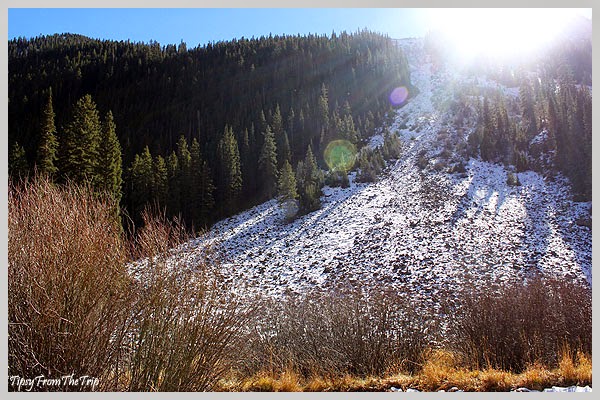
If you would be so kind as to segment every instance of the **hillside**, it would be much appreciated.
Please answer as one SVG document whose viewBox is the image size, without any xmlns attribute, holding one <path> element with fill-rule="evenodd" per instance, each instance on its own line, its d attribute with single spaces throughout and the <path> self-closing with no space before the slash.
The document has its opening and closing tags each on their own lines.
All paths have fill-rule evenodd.
<svg viewBox="0 0 600 400">
<path fill-rule="evenodd" d="M 351 173 L 349 189 L 324 187 L 321 209 L 287 224 L 276 201 L 272 200 L 216 224 L 205 237 L 191 243 L 190 264 L 206 243 L 218 243 L 225 257 L 226 276 L 238 285 L 248 284 L 259 291 L 276 295 L 302 291 L 313 286 L 329 287 L 341 284 L 360 285 L 364 282 L 380 282 L 394 287 L 415 290 L 428 301 L 434 302 L 452 295 L 462 286 L 476 283 L 486 276 L 498 282 L 515 278 L 524 279 L 538 272 L 592 283 L 591 229 L 581 223 L 591 217 L 591 202 L 573 202 L 567 179 L 559 177 L 553 180 L 533 171 L 515 173 L 522 186 L 507 185 L 507 173 L 515 169 L 471 158 L 466 164 L 464 173 L 448 173 L 448 169 L 435 168 L 442 160 L 442 136 L 460 142 L 453 114 L 438 110 L 435 98 L 453 98 L 457 84 L 466 84 L 467 78 L 445 70 L 434 72 L 419 40 L 404 40 L 401 45 L 409 56 L 412 80 L 420 92 L 395 114 L 390 130 L 399 134 L 404 142 L 403 156 L 390 164 L 378 183 L 354 183 L 356 172 Z M 459 135 L 467 135 L 477 128 L 472 118 Z M 495 85 L 508 92 L 515 90 L 482 79 L 480 85 Z M 428 164 L 422 168 L 417 165 L 424 155 Z M 371 139 L 374 146 L 380 141 L 377 135 Z"/>
<path fill-rule="evenodd" d="M 592 391 L 592 101 L 590 25 L 511 65 L 493 54 L 458 63 L 440 36 L 397 40 L 365 30 L 350 34 L 275 36 L 211 43 L 195 48 L 94 39 L 68 34 L 9 41 L 8 321 L 9 379 L 11 390 L 194 391 Z M 65 379 L 78 375 L 92 380 L 88 389 Z"/>
<path fill-rule="evenodd" d="M 324 165 L 321 155 L 332 138 L 344 138 L 358 146 L 382 120 L 383 115 L 392 108 L 387 99 L 388 89 L 400 86 L 412 88 L 405 55 L 384 35 L 365 31 L 327 35 L 272 35 L 211 43 L 188 49 L 184 41 L 178 46 L 95 39 L 69 34 L 12 39 L 9 43 L 9 174 L 14 177 L 30 173 L 40 161 L 37 152 L 44 144 L 40 127 L 50 118 L 57 144 L 54 165 L 58 170 L 55 179 L 80 181 L 69 161 L 79 157 L 68 142 L 81 135 L 71 135 L 82 99 L 87 96 L 88 120 L 95 121 L 111 112 L 114 120 L 114 131 L 121 147 L 123 185 L 118 188 L 121 204 L 136 225 L 141 225 L 141 213 L 146 206 L 158 204 L 170 217 L 181 216 L 188 226 L 203 227 L 273 197 L 273 181 L 287 159 L 294 169 L 310 147 Z M 268 155 L 276 159 L 268 169 L 261 160 L 265 138 L 272 134 L 276 147 L 270 146 Z M 95 154 L 93 137 L 82 141 L 90 143 L 90 154 Z M 81 132 L 95 131 L 99 121 Z"/>
</svg>

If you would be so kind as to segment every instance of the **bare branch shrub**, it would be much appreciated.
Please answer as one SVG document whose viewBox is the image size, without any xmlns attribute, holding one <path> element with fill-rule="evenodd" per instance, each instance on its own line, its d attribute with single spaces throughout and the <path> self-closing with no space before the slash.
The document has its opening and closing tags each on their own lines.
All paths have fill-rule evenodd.
<svg viewBox="0 0 600 400">
<path fill-rule="evenodd" d="M 354 289 L 341 289 L 331 292 L 315 290 L 303 297 L 289 298 L 281 302 L 273 300 L 264 306 L 263 318 L 257 322 L 256 332 L 252 346 L 255 356 L 246 367 L 251 371 L 264 370 L 278 373 L 293 367 L 306 377 L 317 375 L 331 377 L 347 374 L 366 376 L 394 372 L 400 369 L 412 370 L 420 360 L 422 352 L 430 342 L 429 332 L 433 332 L 434 319 L 429 315 L 415 312 L 410 295 L 378 287 L 374 287 L 366 290 Z"/>
<path fill-rule="evenodd" d="M 131 297 L 128 289 L 131 283 L 124 267 L 127 253 L 114 212 L 114 204 L 93 194 L 90 189 L 67 185 L 59 188 L 45 179 L 37 179 L 18 186 L 9 185 L 8 206 L 8 355 L 9 374 L 30 378 L 40 375 L 55 377 L 73 373 L 99 377 L 106 371 L 114 360 L 124 334 L 124 324 L 129 315 Z"/>
<path fill-rule="evenodd" d="M 455 346 L 467 356 L 473 366 L 498 368 L 518 372 L 537 362 L 556 367 L 562 347 L 567 346 L 575 351 L 591 354 L 592 337 L 591 290 L 587 285 L 551 277 L 537 277 L 525 282 L 513 282 L 503 285 L 497 290 L 491 290 L 491 285 L 481 285 L 479 289 L 466 290 L 462 297 L 462 303 L 450 325 L 451 333 L 450 346 Z"/>
<path fill-rule="evenodd" d="M 147 212 L 144 216 L 144 227 L 136 237 L 137 249 L 146 255 L 134 273 L 137 277 L 136 294 L 137 300 L 133 310 L 128 362 L 125 370 L 128 375 L 127 391 L 199 391 L 210 390 L 224 374 L 230 370 L 240 356 L 239 350 L 249 320 L 252 315 L 253 306 L 234 293 L 211 263 L 202 260 L 199 264 L 186 262 L 185 249 L 178 246 L 186 231 L 179 225 L 170 223 L 163 217 L 153 217 Z"/>
</svg>

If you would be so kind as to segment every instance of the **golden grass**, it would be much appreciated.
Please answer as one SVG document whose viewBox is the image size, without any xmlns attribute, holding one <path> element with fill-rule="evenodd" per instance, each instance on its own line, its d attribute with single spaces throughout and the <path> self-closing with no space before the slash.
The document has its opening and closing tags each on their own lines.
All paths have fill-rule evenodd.
<svg viewBox="0 0 600 400">
<path fill-rule="evenodd" d="M 487 368 L 479 373 L 479 391 L 491 392 L 492 391 L 510 391 L 513 379 L 513 374 L 505 371 L 498 370 L 491 368 Z"/>
<path fill-rule="evenodd" d="M 578 352 L 574 356 L 572 352 L 564 351 L 556 368 L 551 369 L 536 362 L 519 374 L 488 367 L 484 369 L 469 369 L 463 366 L 460 357 L 455 353 L 444 350 L 433 350 L 427 352 L 420 372 L 414 375 L 405 375 L 400 373 L 385 377 L 359 377 L 348 375 L 333 377 L 315 376 L 305 379 L 292 369 L 288 369 L 280 373 L 261 372 L 251 377 L 241 378 L 240 383 L 233 385 L 227 381 L 223 381 L 220 389 L 226 391 L 321 392 L 344 392 L 389 391 L 392 386 L 405 391 L 410 387 L 420 391 L 461 390 L 468 392 L 506 392 L 523 387 L 534 390 L 540 390 L 553 386 L 592 385 L 592 365 L 591 356 Z"/>
<path fill-rule="evenodd" d="M 538 390 L 555 385 L 559 381 L 557 375 L 552 372 L 539 363 L 535 363 L 527 367 L 527 368 L 523 373 L 519 374 L 513 382 L 515 383 L 517 387 L 525 387 L 529 389 Z"/>
<path fill-rule="evenodd" d="M 563 386 L 578 385 L 582 385 L 592 381 L 592 362 L 590 357 L 578 351 L 574 357 L 573 353 L 568 349 L 564 349 L 561 356 L 557 372 L 560 377 Z"/>
<path fill-rule="evenodd" d="M 291 369 L 287 369 L 279 374 L 275 374 L 263 371 L 249 378 L 244 380 L 240 383 L 235 391 L 252 392 L 295 392 L 302 391 L 299 375 Z"/>
</svg>

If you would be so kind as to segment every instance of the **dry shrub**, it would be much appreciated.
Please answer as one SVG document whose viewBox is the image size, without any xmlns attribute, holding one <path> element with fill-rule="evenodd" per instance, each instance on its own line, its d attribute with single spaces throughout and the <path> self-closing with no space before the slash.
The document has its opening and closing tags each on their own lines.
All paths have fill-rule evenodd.
<svg viewBox="0 0 600 400">
<path fill-rule="evenodd" d="M 50 378 L 56 378 L 73 373 L 77 376 L 86 375 L 100 378 L 114 362 L 125 333 L 131 297 L 128 289 L 131 283 L 124 267 L 127 251 L 115 213 L 115 205 L 108 200 L 99 198 L 88 188 L 69 185 L 58 187 L 44 179 L 37 179 L 18 186 L 10 185 L 8 199 L 8 320 L 9 374 L 27 378 L 43 375 Z"/>
<path fill-rule="evenodd" d="M 185 246 L 178 246 L 187 236 L 181 226 L 146 212 L 144 228 L 137 232 L 131 245 L 127 243 L 115 213 L 115 204 L 98 196 L 89 189 L 71 185 L 57 186 L 42 178 L 17 186 L 9 186 L 9 269 L 9 376 L 58 378 L 73 373 L 75 377 L 87 375 L 101 379 L 98 389 L 113 390 L 151 391 L 155 390 L 186 391 L 210 390 L 243 354 L 240 349 L 253 308 L 233 293 L 218 271 L 218 261 L 208 253 L 189 259 Z M 130 255 L 139 260 L 131 263 Z"/>
<path fill-rule="evenodd" d="M 176 245 L 185 235 L 184 229 L 176 224 L 170 224 L 165 217 L 153 217 L 148 213 L 144 214 L 144 226 L 136 237 L 137 249 L 147 256 L 132 269 L 137 278 L 136 299 L 132 314 L 132 325 L 129 341 L 131 349 L 126 358 L 128 362 L 124 366 L 130 377 L 126 389 L 132 391 L 200 391 L 213 389 L 220 378 L 224 376 L 241 356 L 240 349 L 245 328 L 252 314 L 253 307 L 232 292 L 212 263 L 207 261 L 210 256 L 192 264 L 186 263 L 186 250 Z"/>
<path fill-rule="evenodd" d="M 369 289 L 340 289 L 329 292 L 315 290 L 303 297 L 294 296 L 281 301 L 266 301 L 256 325 L 256 331 L 251 343 L 252 357 L 244 364 L 247 371 L 265 370 L 282 371 L 292 364 L 305 378 L 316 375 L 328 378 L 348 374 L 356 376 L 381 375 L 385 373 L 394 372 L 402 368 L 410 369 L 417 365 L 423 350 L 430 342 L 428 331 L 435 332 L 433 318 L 425 313 L 416 311 L 409 294 L 375 287 Z"/>
<path fill-rule="evenodd" d="M 529 365 L 538 362 L 548 366 L 556 366 L 562 346 L 566 344 L 572 349 L 591 355 L 592 332 L 591 327 L 591 289 L 585 285 L 571 281 L 537 277 L 525 282 L 513 282 L 494 289 L 492 284 L 482 283 L 479 288 L 463 291 L 461 302 L 450 325 L 448 345 L 466 355 L 472 367 L 477 368 L 484 366 L 516 372 L 521 372 Z"/>
</svg>

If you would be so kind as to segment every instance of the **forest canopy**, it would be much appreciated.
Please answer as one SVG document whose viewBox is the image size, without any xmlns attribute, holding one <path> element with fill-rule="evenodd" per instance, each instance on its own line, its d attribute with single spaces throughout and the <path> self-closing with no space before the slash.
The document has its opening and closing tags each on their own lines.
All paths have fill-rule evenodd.
<svg viewBox="0 0 600 400">
<path fill-rule="evenodd" d="M 91 39 L 80 35 L 60 34 L 29 39 L 19 38 L 9 41 L 9 147 L 18 150 L 14 165 L 22 169 L 25 162 L 32 170 L 42 138 L 42 125 L 48 125 L 47 108 L 52 107 L 55 134 L 59 149 L 69 136 L 76 114 L 76 104 L 89 95 L 98 116 L 110 116 L 122 151 L 123 185 L 122 205 L 134 214 L 146 204 L 159 203 L 172 215 L 182 214 L 189 222 L 201 225 L 274 196 L 279 172 L 288 161 L 294 169 L 307 157 L 309 146 L 320 167 L 327 169 L 322 154 L 329 142 L 342 139 L 355 145 L 372 135 L 392 108 L 388 96 L 396 87 L 406 87 L 412 92 L 407 60 L 401 49 L 388 37 L 367 30 L 349 34 L 276 36 L 237 39 L 188 48 L 186 44 L 160 46 L 158 42 L 143 43 Z M 194 211 L 200 198 L 205 205 L 216 204 L 216 213 Z M 258 174 L 264 172 L 266 159 L 272 161 L 266 185 Z M 60 155 L 57 154 L 58 174 L 61 178 Z M 205 188 L 191 188 L 201 183 Z"/>
</svg>

